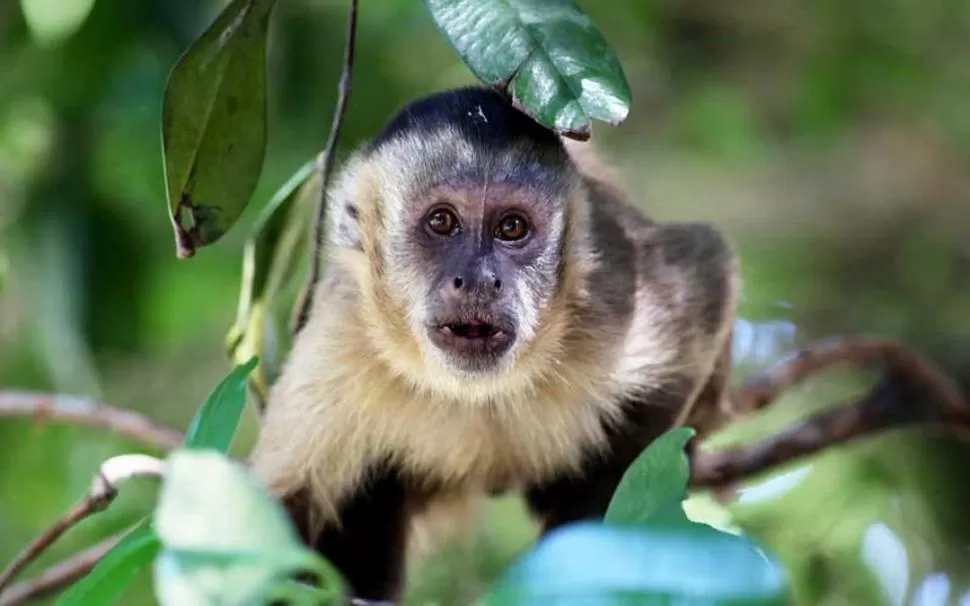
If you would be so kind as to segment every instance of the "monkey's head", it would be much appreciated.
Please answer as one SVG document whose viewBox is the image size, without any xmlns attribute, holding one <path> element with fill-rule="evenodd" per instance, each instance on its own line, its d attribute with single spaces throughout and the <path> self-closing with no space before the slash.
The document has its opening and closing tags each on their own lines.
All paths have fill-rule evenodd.
<svg viewBox="0 0 970 606">
<path fill-rule="evenodd" d="M 373 269 L 372 285 L 382 300 L 379 306 L 397 310 L 380 330 L 405 330 L 418 348 L 425 371 L 442 372 L 465 381 L 497 378 L 514 366 L 522 353 L 541 338 L 550 302 L 561 289 L 571 223 L 575 223 L 578 175 L 560 139 L 490 90 L 471 88 L 439 93 L 406 106 L 352 162 L 338 194 L 338 243 L 363 251 Z"/>
</svg>

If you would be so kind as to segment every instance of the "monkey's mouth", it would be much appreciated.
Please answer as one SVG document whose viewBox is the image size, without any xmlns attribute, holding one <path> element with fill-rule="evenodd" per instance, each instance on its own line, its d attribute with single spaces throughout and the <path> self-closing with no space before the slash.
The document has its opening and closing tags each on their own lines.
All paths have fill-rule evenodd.
<svg viewBox="0 0 970 606">
<path fill-rule="evenodd" d="M 510 322 L 497 318 L 474 317 L 467 318 L 440 320 L 429 326 L 429 335 L 433 343 L 440 349 L 448 353 L 464 358 L 486 358 L 499 356 L 507 351 L 514 341 L 515 337 L 514 325 Z"/>
<path fill-rule="evenodd" d="M 498 326 L 479 320 L 472 320 L 469 322 L 461 322 L 446 324 L 439 327 L 439 329 L 457 338 L 468 339 L 487 339 L 497 337 L 501 337 L 503 332 Z"/>
</svg>

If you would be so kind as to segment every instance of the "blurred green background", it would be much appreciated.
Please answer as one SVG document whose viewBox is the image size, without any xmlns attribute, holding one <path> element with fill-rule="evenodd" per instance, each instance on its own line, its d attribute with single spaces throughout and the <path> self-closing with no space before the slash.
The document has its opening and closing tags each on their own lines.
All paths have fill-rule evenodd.
<svg viewBox="0 0 970 606">
<path fill-rule="evenodd" d="M 737 378 L 816 338 L 849 331 L 896 337 L 932 357 L 970 387 L 970 2 L 963 0 L 754 1 L 676 0 L 584 0 L 579 3 L 591 14 L 623 61 L 635 97 L 630 117 L 619 129 L 597 124 L 593 137 L 643 205 L 658 219 L 714 221 L 735 241 L 742 256 L 744 291 L 736 332 Z M 0 389 L 31 389 L 93 396 L 181 428 L 228 368 L 223 339 L 234 319 L 243 241 L 255 215 L 274 190 L 324 143 L 334 100 L 343 40 L 345 1 L 284 0 L 276 8 L 271 32 L 269 149 L 260 187 L 242 221 L 222 241 L 178 262 L 165 202 L 159 132 L 160 102 L 166 74 L 182 50 L 202 31 L 223 3 L 198 0 L 13 0 L 0 3 Z M 695 514 L 743 529 L 781 556 L 790 571 L 798 605 L 970 605 L 970 444 L 925 432 L 907 430 L 837 449 L 754 480 L 726 510 L 702 494 L 688 502 Z M 340 146 L 343 153 L 375 132 L 400 105 L 419 95 L 474 80 L 429 20 L 420 0 L 362 1 L 354 90 Z M 82 494 L 101 460 L 139 447 L 92 431 L 4 419 L 0 424 L 0 563 L 4 563 Z M 413 604 L 462 604 L 527 545 L 534 531 L 515 498 L 497 501 L 475 544 L 455 555 L 448 551 L 417 571 L 411 594 Z M 868 374 L 845 372 L 807 383 L 766 414 L 718 438 L 722 444 L 762 437 L 814 409 L 851 399 L 873 380 Z M 151 505 L 156 488 L 145 484 L 126 491 L 111 510 L 71 531 L 29 574 L 131 523 Z M 124 604 L 151 604 L 150 576 L 145 573 Z M 244 454 L 257 429 L 251 410 L 234 450 Z"/>
</svg>

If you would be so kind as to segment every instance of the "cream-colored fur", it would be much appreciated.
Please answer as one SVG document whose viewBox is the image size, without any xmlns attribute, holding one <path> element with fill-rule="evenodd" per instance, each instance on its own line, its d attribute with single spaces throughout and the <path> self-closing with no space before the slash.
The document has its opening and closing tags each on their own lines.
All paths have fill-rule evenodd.
<svg viewBox="0 0 970 606">
<path fill-rule="evenodd" d="M 307 488 L 314 506 L 315 524 L 335 523 L 338 504 L 363 478 L 369 462 L 388 459 L 408 474 L 455 490 L 443 496 L 454 501 L 493 489 L 510 488 L 578 467 L 590 450 L 605 447 L 604 419 L 619 418 L 619 401 L 679 370 L 697 375 L 696 393 L 713 364 L 718 344 L 703 338 L 702 351 L 680 345 L 685 337 L 676 333 L 664 300 L 641 280 L 672 280 L 677 277 L 659 272 L 638 277 L 638 307 L 656 311 L 637 314 L 631 327 L 604 320 L 587 280 L 600 262 L 588 236 L 591 195 L 578 177 L 569 196 L 563 231 L 564 246 L 555 271 L 561 272 L 558 288 L 549 300 L 530 302 L 536 316 L 534 335 L 516 351 L 510 366 L 497 376 L 457 376 L 438 362 L 428 343 L 411 329 L 419 320 L 405 302 L 417 297 L 427 278 L 417 273 L 393 276 L 396 259 L 386 243 L 393 242 L 408 195 L 394 167 L 405 165 L 407 154 L 473 154 L 475 150 L 449 148 L 455 139 L 442 135 L 442 141 L 412 140 L 390 148 L 375 158 L 352 157 L 332 191 L 330 207 L 336 222 L 348 201 L 356 205 L 359 246 L 339 246 L 336 225 L 327 248 L 327 275 L 318 288 L 310 319 L 296 340 L 278 382 L 273 386 L 251 463 L 254 472 L 276 496 Z M 658 233 L 644 222 L 638 236 L 648 244 Z"/>
</svg>

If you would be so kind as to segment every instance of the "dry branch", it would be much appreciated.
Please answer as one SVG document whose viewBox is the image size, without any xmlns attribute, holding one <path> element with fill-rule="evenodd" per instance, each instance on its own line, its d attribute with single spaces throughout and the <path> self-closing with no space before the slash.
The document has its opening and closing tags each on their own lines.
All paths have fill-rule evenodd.
<svg viewBox="0 0 970 606">
<path fill-rule="evenodd" d="M 40 421 L 53 420 L 98 429 L 108 430 L 117 434 L 163 450 L 176 449 L 182 442 L 183 437 L 178 431 L 165 427 L 134 412 L 99 403 L 87 398 L 72 396 L 25 392 L 0 392 L 0 417 L 30 417 Z"/>
<path fill-rule="evenodd" d="M 87 495 L 70 509 L 61 519 L 56 522 L 36 539 L 16 557 L 0 575 L 0 593 L 11 583 L 14 578 L 36 559 L 67 531 L 91 515 L 105 510 L 116 499 L 119 484 L 133 477 L 160 477 L 164 471 L 164 463 L 147 455 L 131 454 L 114 457 L 102 464 L 95 476 Z"/>
<path fill-rule="evenodd" d="M 49 568 L 31 580 L 18 583 L 0 594 L 0 606 L 19 606 L 33 600 L 40 599 L 54 595 L 87 575 L 108 552 L 120 541 L 124 534 L 122 533 L 101 542 Z"/>
<path fill-rule="evenodd" d="M 766 407 L 785 391 L 804 379 L 843 364 L 866 365 L 880 361 L 886 368 L 884 379 L 867 395 L 853 405 L 817 414 L 776 435 L 750 446 L 719 452 L 695 451 L 692 461 L 691 487 L 725 488 L 772 468 L 836 445 L 841 445 L 879 432 L 918 424 L 951 431 L 970 439 L 970 406 L 965 396 L 951 379 L 925 358 L 890 340 L 853 337 L 826 340 L 812 345 L 750 379 L 732 394 L 733 413 L 749 413 Z"/>
<path fill-rule="evenodd" d="M 318 157 L 318 168 L 320 175 L 320 199 L 318 200 L 313 228 L 313 238 L 310 243 L 311 252 L 310 269 L 306 285 L 302 294 L 295 320 L 294 333 L 299 332 L 307 321 L 312 304 L 315 288 L 320 278 L 321 252 L 325 238 L 326 222 L 326 213 L 328 185 L 334 161 L 335 152 L 350 95 L 355 54 L 358 7 L 358 0 L 349 0 L 343 66 L 338 86 L 338 96 L 329 134 L 325 148 Z"/>
</svg>

